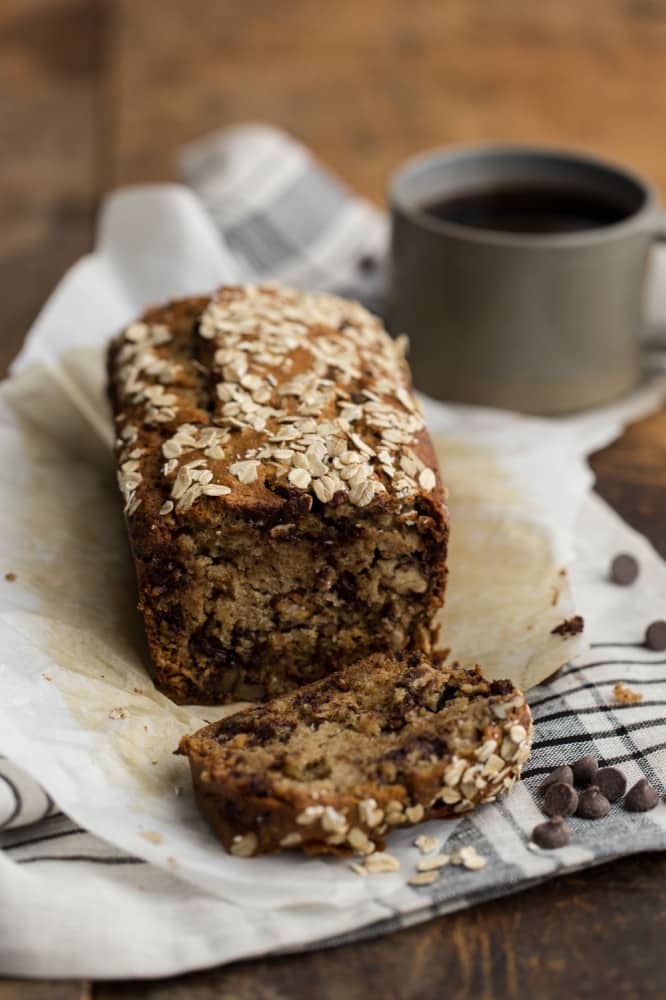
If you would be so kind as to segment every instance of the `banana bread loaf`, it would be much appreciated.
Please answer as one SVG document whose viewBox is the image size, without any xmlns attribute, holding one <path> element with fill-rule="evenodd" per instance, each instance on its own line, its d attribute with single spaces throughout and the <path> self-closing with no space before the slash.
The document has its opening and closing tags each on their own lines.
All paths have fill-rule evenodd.
<svg viewBox="0 0 666 1000">
<path fill-rule="evenodd" d="M 511 788 L 529 755 L 532 730 L 529 710 L 523 695 L 507 681 L 486 682 L 478 671 L 433 666 L 421 653 L 410 653 L 397 660 L 380 653 L 274 700 L 269 705 L 249 708 L 181 740 L 179 752 L 189 757 L 198 806 L 227 850 L 241 857 L 287 848 L 301 848 L 311 853 L 324 851 L 369 853 L 383 846 L 383 837 L 392 827 L 461 814 Z"/>
<path fill-rule="evenodd" d="M 447 517 L 435 455 L 410 389 L 409 372 L 398 344 L 388 337 L 379 320 L 355 303 L 322 294 L 309 295 L 271 285 L 225 287 L 211 297 L 194 298 L 151 309 L 113 342 L 109 354 L 109 382 L 117 429 L 119 478 L 137 572 L 140 601 L 157 682 L 174 701 L 205 704 L 269 698 L 376 651 L 430 650 L 433 616 L 444 600 Z"/>
</svg>

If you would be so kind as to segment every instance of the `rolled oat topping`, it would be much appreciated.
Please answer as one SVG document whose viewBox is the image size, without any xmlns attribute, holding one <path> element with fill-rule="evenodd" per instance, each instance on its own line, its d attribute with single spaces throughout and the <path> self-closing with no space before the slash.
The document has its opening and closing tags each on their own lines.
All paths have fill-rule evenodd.
<svg viewBox="0 0 666 1000">
<path fill-rule="evenodd" d="M 372 873 L 381 873 L 394 872 L 400 870 L 400 863 L 398 859 L 392 855 L 384 852 L 377 852 L 366 858 L 364 862 L 364 867 L 367 872 Z"/>
<path fill-rule="evenodd" d="M 425 859 L 417 863 L 416 867 L 417 871 L 421 872 L 434 870 L 438 870 L 449 864 L 451 860 L 451 856 L 447 854 L 439 854 Z"/>
<path fill-rule="evenodd" d="M 430 885 L 434 883 L 438 879 L 440 874 L 438 870 L 434 870 L 432 871 L 418 872 L 410 877 L 408 884 L 415 887 Z"/>
<path fill-rule="evenodd" d="M 246 487 L 258 481 L 288 486 L 329 504 L 339 495 L 360 508 L 387 494 L 402 501 L 435 490 L 438 478 L 414 450 L 424 429 L 423 417 L 410 391 L 401 343 L 391 341 L 379 320 L 358 304 L 324 294 L 306 294 L 272 283 L 259 286 L 245 285 L 222 289 L 207 302 L 197 324 L 204 362 L 196 362 L 215 387 L 214 408 L 206 424 L 179 421 L 180 399 L 176 385 L 182 366 L 160 354 L 160 347 L 172 338 L 165 324 L 138 322 L 127 327 L 118 356 L 118 377 L 123 403 L 140 408 L 142 423 L 151 428 L 170 427 L 161 447 L 166 462 L 163 471 L 174 506 L 162 515 L 185 511 L 202 497 L 224 497 L 233 491 L 234 483 Z M 127 456 L 120 473 L 129 517 L 139 506 L 136 493 L 142 477 L 141 456 Z"/>
<path fill-rule="evenodd" d="M 451 864 L 456 865 L 460 865 L 469 870 L 479 870 L 485 867 L 487 863 L 487 859 L 477 853 L 476 847 L 468 846 L 459 849 L 451 854 L 450 859 Z"/>
<path fill-rule="evenodd" d="M 423 854 L 428 855 L 438 850 L 440 842 L 439 838 L 426 835 L 420 835 L 414 839 L 414 845 L 418 847 L 419 851 Z"/>
</svg>

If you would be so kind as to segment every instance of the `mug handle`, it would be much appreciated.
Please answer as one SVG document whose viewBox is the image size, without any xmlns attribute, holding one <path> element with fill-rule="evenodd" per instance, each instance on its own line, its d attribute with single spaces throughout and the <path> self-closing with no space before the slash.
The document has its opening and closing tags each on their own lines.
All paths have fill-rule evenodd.
<svg viewBox="0 0 666 1000">
<path fill-rule="evenodd" d="M 656 321 L 652 320 L 645 322 L 645 315 L 641 340 L 643 348 L 663 350 L 666 346 L 666 312 L 664 316 Z M 658 210 L 651 221 L 650 226 L 650 233 L 653 244 L 666 243 L 666 211 Z M 663 305 L 666 305 L 666 296 L 663 296 Z"/>
<path fill-rule="evenodd" d="M 666 211 L 657 211 L 654 219 L 651 225 L 651 235 L 656 242 L 666 242 Z"/>
</svg>

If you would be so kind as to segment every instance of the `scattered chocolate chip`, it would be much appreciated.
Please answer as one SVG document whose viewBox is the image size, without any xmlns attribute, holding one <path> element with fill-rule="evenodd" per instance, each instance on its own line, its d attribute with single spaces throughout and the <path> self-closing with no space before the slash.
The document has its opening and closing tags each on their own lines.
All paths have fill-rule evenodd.
<svg viewBox="0 0 666 1000">
<path fill-rule="evenodd" d="M 359 269 L 364 273 L 369 274 L 375 271 L 377 267 L 377 259 L 373 255 L 367 254 L 359 258 L 358 265 Z"/>
<path fill-rule="evenodd" d="M 573 774 L 571 768 L 567 765 L 563 765 L 554 769 L 550 774 L 545 777 L 540 786 L 540 791 L 545 791 L 546 788 L 555 783 L 561 782 L 566 784 L 573 785 Z"/>
<path fill-rule="evenodd" d="M 659 620 L 651 623 L 647 628 L 645 635 L 645 645 L 649 648 L 656 651 L 662 651 L 666 650 L 666 621 Z"/>
<path fill-rule="evenodd" d="M 640 779 L 627 793 L 624 800 L 624 805 L 627 810 L 635 812 L 644 812 L 655 808 L 659 801 L 660 797 L 658 791 L 645 779 Z"/>
<path fill-rule="evenodd" d="M 598 771 L 598 763 L 596 759 L 590 756 L 583 756 L 571 765 L 575 785 L 586 786 L 592 783 Z"/>
<path fill-rule="evenodd" d="M 545 791 L 543 810 L 550 817 L 574 815 L 578 806 L 578 794 L 572 785 L 561 781 L 550 784 Z"/>
<path fill-rule="evenodd" d="M 610 577 L 611 581 L 619 585 L 626 586 L 632 584 L 637 578 L 639 574 L 639 565 L 637 560 L 630 554 L 622 553 L 614 557 L 611 563 L 610 572 Z"/>
<path fill-rule="evenodd" d="M 556 849 L 568 845 L 570 838 L 570 830 L 561 816 L 555 816 L 548 821 L 538 825 L 532 830 L 532 840 L 538 846 L 545 849 Z"/>
<path fill-rule="evenodd" d="M 504 679 L 490 681 L 489 690 L 491 695 L 499 695 L 499 696 L 511 694 L 514 690 L 512 682 Z"/>
<path fill-rule="evenodd" d="M 618 769 L 613 767 L 607 767 L 597 770 L 594 780 L 594 784 L 609 802 L 613 802 L 620 798 L 625 792 L 627 784 L 626 778 L 622 772 Z"/>
<path fill-rule="evenodd" d="M 597 786 L 591 786 L 580 793 L 576 815 L 583 818 L 594 820 L 603 818 L 607 816 L 610 810 L 610 804 L 607 798 L 602 794 Z"/>
<path fill-rule="evenodd" d="M 551 630 L 551 634 L 557 635 L 565 637 L 574 636 L 583 632 L 584 626 L 584 620 L 582 616 L 577 615 L 565 620 Z"/>
</svg>

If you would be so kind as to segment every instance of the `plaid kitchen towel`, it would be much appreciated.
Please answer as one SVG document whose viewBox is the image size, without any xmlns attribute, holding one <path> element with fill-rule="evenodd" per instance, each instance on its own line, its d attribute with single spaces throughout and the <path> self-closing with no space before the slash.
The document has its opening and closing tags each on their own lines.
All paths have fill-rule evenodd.
<svg viewBox="0 0 666 1000">
<path fill-rule="evenodd" d="M 118 977 L 165 975 L 254 955 L 313 947 L 378 934 L 522 889 L 556 875 L 632 853 L 666 848 L 666 805 L 644 814 L 628 813 L 618 801 L 601 824 L 573 818 L 571 845 L 557 852 L 540 851 L 531 844 L 531 829 L 543 820 L 539 783 L 553 767 L 589 754 L 624 771 L 630 785 L 643 776 L 663 795 L 666 787 L 666 655 L 644 646 L 644 628 L 650 619 L 666 617 L 666 566 L 647 542 L 627 526 L 600 499 L 591 495 L 585 501 L 577 530 L 576 598 L 586 617 L 590 648 L 581 659 L 529 693 L 535 724 L 534 751 L 523 778 L 511 796 L 453 824 L 431 824 L 427 831 L 446 838 L 446 851 L 473 845 L 488 862 L 481 871 L 447 868 L 447 876 L 426 887 L 407 886 L 408 870 L 396 877 L 395 890 L 348 909 L 294 907 L 279 912 L 241 908 L 204 893 L 93 836 L 60 814 L 40 785 L 5 758 L 0 765 L 0 972 L 25 975 Z M 235 257 L 240 280 L 269 276 L 302 287 L 323 288 L 360 299 L 374 311 L 384 313 L 387 225 L 383 214 L 348 191 L 298 144 L 274 129 L 246 125 L 194 144 L 182 153 L 184 179 L 196 191 Z M 608 557 L 620 550 L 631 550 L 641 562 L 641 576 L 631 588 L 620 588 L 607 581 Z M 613 434 L 618 419 L 609 411 L 591 442 L 591 447 Z M 639 703 L 619 703 L 612 693 L 618 681 L 643 696 Z M 397 834 L 408 845 L 414 834 Z"/>
</svg>

